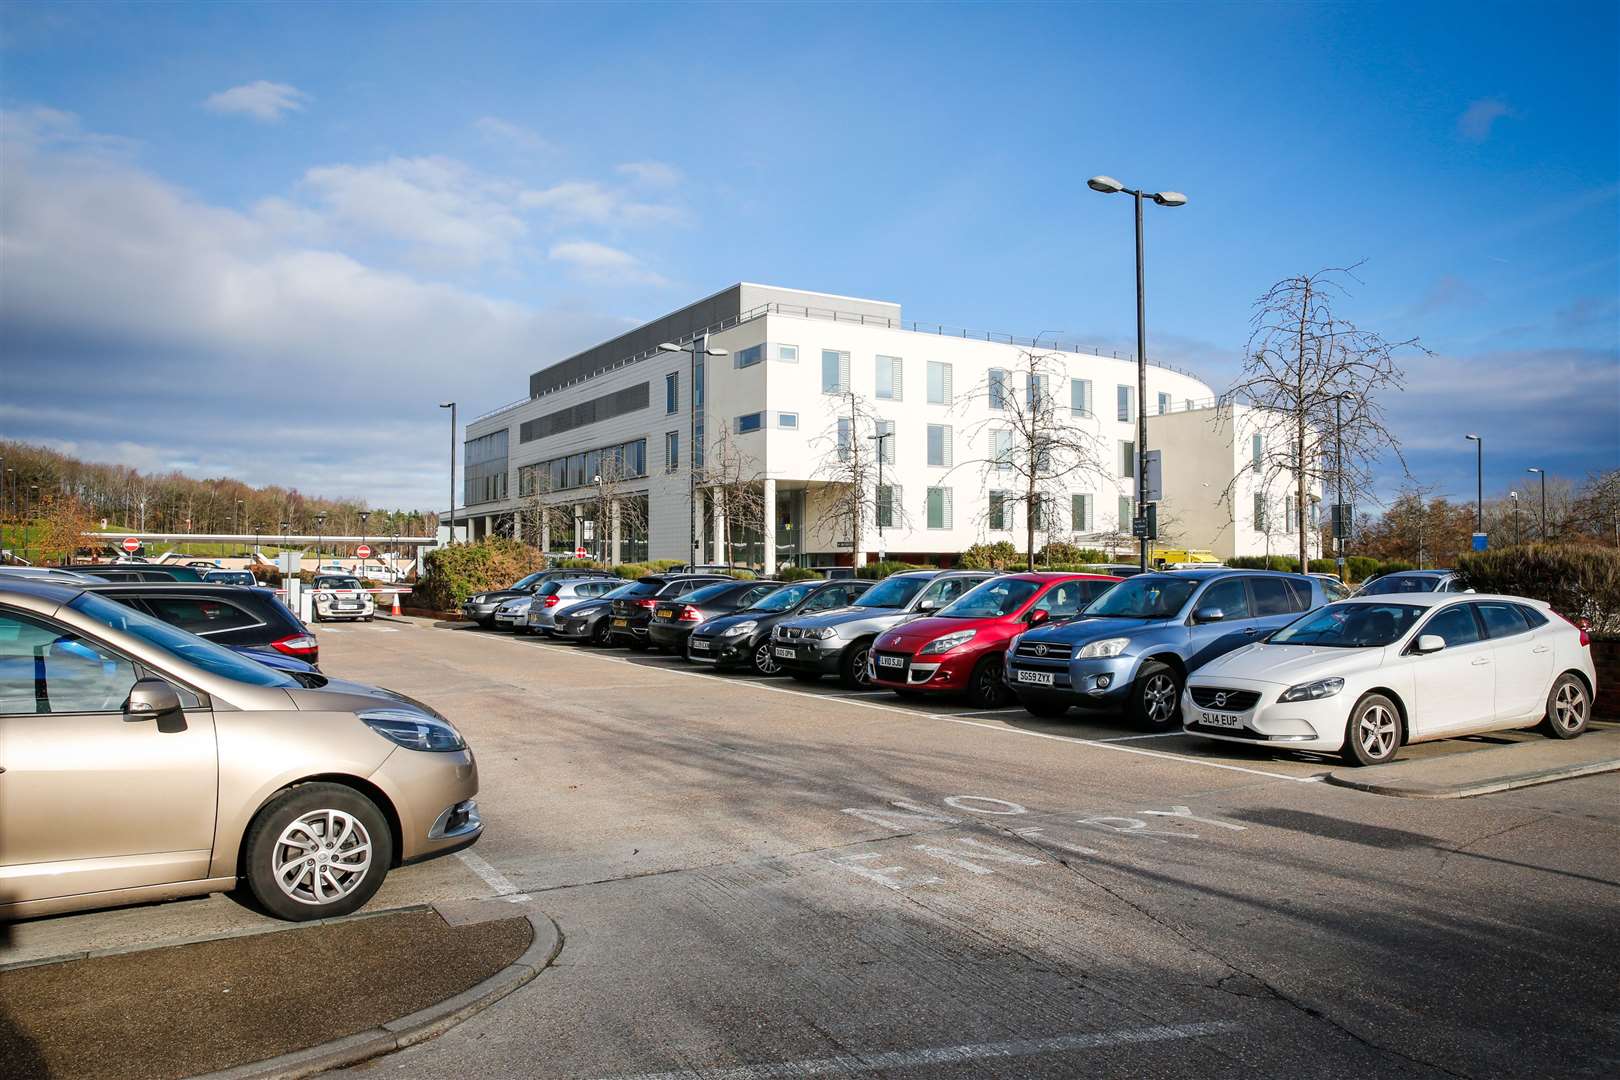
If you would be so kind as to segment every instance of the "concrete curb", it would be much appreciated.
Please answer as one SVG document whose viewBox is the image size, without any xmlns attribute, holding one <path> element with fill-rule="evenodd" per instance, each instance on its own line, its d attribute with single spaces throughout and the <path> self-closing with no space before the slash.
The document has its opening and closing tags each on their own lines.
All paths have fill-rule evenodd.
<svg viewBox="0 0 1620 1080">
<path fill-rule="evenodd" d="M 429 1007 L 375 1028 L 310 1048 L 200 1076 L 192 1080 L 297 1080 L 350 1065 L 431 1039 L 486 1008 L 532 980 L 555 960 L 564 943 L 560 929 L 547 915 L 527 915 L 534 937 L 529 947 L 512 964 L 465 991 Z"/>
<path fill-rule="evenodd" d="M 1563 766 L 1491 778 L 1487 780 L 1449 785 L 1385 783 L 1361 779 L 1354 773 L 1339 771 L 1326 774 L 1325 783 L 1385 796 L 1416 799 L 1459 799 L 1517 789 L 1569 779 L 1620 770 L 1620 757 L 1607 760 Z"/>
</svg>

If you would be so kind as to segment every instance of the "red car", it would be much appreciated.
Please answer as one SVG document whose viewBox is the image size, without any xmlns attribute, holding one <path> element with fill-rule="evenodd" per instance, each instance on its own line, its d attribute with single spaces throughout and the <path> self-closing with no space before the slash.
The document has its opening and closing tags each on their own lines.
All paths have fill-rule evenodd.
<svg viewBox="0 0 1620 1080">
<path fill-rule="evenodd" d="M 1003 680 L 1003 661 L 1010 638 L 1032 626 L 1071 618 L 1121 578 L 1095 574 L 1027 572 L 1002 575 L 980 584 L 935 615 L 899 625 L 876 638 L 870 653 L 874 684 L 904 694 L 936 693 L 963 694 L 977 707 L 994 708 L 1012 700 Z"/>
</svg>

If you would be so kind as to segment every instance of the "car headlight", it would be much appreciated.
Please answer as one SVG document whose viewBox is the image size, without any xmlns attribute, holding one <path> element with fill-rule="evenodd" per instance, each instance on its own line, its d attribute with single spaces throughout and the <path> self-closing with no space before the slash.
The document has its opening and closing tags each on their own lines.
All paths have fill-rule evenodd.
<svg viewBox="0 0 1620 1080">
<path fill-rule="evenodd" d="M 448 752 L 466 749 L 466 743 L 456 728 L 447 721 L 414 709 L 404 708 L 384 708 L 362 711 L 356 714 L 368 727 L 397 745 L 414 751 Z"/>
<path fill-rule="evenodd" d="M 830 639 L 837 636 L 837 630 L 835 627 L 828 626 L 809 631 L 807 631 L 805 636 L 823 640 Z"/>
<path fill-rule="evenodd" d="M 1130 639 L 1126 637 L 1115 637 L 1092 642 L 1086 645 L 1075 654 L 1079 659 L 1110 658 L 1119 656 L 1129 643 Z"/>
<path fill-rule="evenodd" d="M 1331 677 L 1291 687 L 1278 698 L 1279 702 L 1293 702 L 1319 699 L 1333 696 L 1342 691 L 1345 679 L 1337 677 Z"/>
<path fill-rule="evenodd" d="M 976 635 L 976 631 L 971 629 L 951 633 L 930 641 L 919 650 L 919 655 L 931 655 L 944 653 L 971 640 Z"/>
<path fill-rule="evenodd" d="M 729 637 L 739 636 L 753 632 L 758 626 L 757 620 L 747 620 L 729 626 L 721 632 L 720 636 Z"/>
<path fill-rule="evenodd" d="M 317 592 L 314 598 L 318 601 L 326 601 L 331 599 L 331 594 L 324 592 Z"/>
</svg>

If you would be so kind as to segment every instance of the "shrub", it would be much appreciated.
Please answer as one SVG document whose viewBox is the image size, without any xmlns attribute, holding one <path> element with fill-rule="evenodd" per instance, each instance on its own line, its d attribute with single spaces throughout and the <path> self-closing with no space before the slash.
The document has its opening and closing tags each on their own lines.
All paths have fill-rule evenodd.
<svg viewBox="0 0 1620 1080">
<path fill-rule="evenodd" d="M 1024 565 L 1026 561 L 1010 541 L 1000 541 L 990 544 L 974 544 L 965 550 L 957 564 L 960 569 L 1006 569 L 1010 567 Z"/>
<path fill-rule="evenodd" d="M 424 573 L 413 594 L 419 605 L 438 610 L 453 610 L 473 594 L 485 590 L 505 588 L 529 573 L 544 568 L 544 558 L 538 550 L 526 544 L 508 539 L 492 538 L 473 543 L 456 544 L 430 551 L 424 559 Z"/>
<path fill-rule="evenodd" d="M 1036 560 L 1037 566 L 1055 570 L 1061 565 L 1071 565 L 1106 562 L 1106 555 L 1100 550 L 1080 547 L 1063 541 L 1052 541 L 1037 552 Z"/>
<path fill-rule="evenodd" d="M 1231 568 L 1260 569 L 1297 573 L 1299 569 L 1299 561 L 1297 557 L 1282 555 L 1272 555 L 1270 556 L 1237 556 L 1226 560 L 1226 565 Z"/>
<path fill-rule="evenodd" d="M 792 566 L 782 569 L 777 576 L 779 581 L 792 582 L 802 580 L 819 580 L 824 576 L 816 571 L 805 567 Z"/>
<path fill-rule="evenodd" d="M 1572 619 L 1586 618 L 1594 632 L 1606 636 L 1620 636 L 1620 551 L 1598 547 L 1536 544 L 1462 555 L 1456 567 L 1475 591 L 1517 595 L 1545 601 L 1557 612 Z"/>
<path fill-rule="evenodd" d="M 1337 565 L 1335 560 L 1331 558 L 1320 558 L 1310 560 L 1309 567 L 1310 572 L 1315 573 L 1320 573 L 1333 574 L 1337 573 Z"/>
<path fill-rule="evenodd" d="M 1376 559 L 1366 556 L 1349 556 L 1346 560 L 1346 574 L 1350 581 L 1359 582 L 1363 581 L 1377 573 L 1378 563 Z"/>
<path fill-rule="evenodd" d="M 936 569 L 935 567 L 909 563 L 893 560 L 887 560 L 878 562 L 872 562 L 855 570 L 855 577 L 866 579 L 881 579 L 898 572 L 923 569 Z"/>
</svg>

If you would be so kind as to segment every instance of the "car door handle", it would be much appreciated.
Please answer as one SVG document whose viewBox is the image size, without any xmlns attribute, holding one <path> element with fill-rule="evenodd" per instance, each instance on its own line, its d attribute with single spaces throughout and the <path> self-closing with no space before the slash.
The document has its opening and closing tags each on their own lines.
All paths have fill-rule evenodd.
<svg viewBox="0 0 1620 1080">
<path fill-rule="evenodd" d="M 1247 635 L 1251 635 L 1259 633 L 1259 628 L 1253 627 L 1246 627 L 1242 632 Z"/>
<path fill-rule="evenodd" d="M 1549 647 L 1543 645 L 1535 647 L 1532 651 L 1536 654 L 1544 654 L 1550 651 Z"/>
<path fill-rule="evenodd" d="M 1481 657 L 1473 660 L 1472 663 L 1473 666 L 1481 666 L 1489 664 L 1491 661 L 1487 658 Z"/>
</svg>

